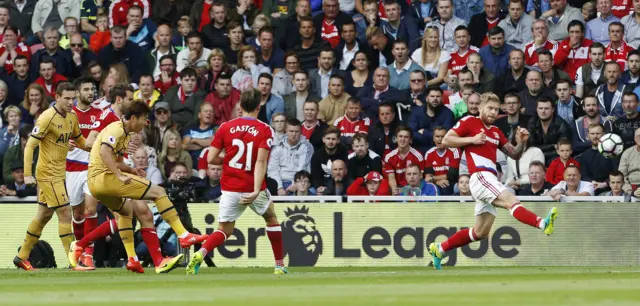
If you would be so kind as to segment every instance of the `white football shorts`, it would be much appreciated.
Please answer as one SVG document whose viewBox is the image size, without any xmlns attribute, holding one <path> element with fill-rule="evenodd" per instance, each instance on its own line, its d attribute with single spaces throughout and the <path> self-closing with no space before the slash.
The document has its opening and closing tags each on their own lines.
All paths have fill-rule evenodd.
<svg viewBox="0 0 640 306">
<path fill-rule="evenodd" d="M 248 205 L 243 205 L 239 203 L 242 196 L 249 193 L 222 191 L 219 204 L 219 211 L 218 222 L 234 222 L 242 215 L 247 207 L 249 207 L 258 215 L 262 216 L 267 210 L 271 202 L 271 196 L 268 190 L 266 189 L 259 193 L 259 194 L 252 204 Z"/>
<path fill-rule="evenodd" d="M 495 216 L 497 213 L 495 208 L 492 203 L 501 193 L 507 189 L 497 178 L 492 172 L 482 171 L 471 174 L 469 184 L 471 195 L 476 200 L 475 215 L 479 215 L 486 212 Z"/>
<path fill-rule="evenodd" d="M 66 172 L 66 186 L 69 199 L 71 206 L 76 206 L 82 203 L 85 198 L 85 194 L 91 195 L 88 186 L 87 179 L 88 171 L 75 171 L 73 172 Z"/>
</svg>

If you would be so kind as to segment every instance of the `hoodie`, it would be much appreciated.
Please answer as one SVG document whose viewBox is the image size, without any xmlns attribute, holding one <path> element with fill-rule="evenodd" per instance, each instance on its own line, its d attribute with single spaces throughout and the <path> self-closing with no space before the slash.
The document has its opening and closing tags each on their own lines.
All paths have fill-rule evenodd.
<svg viewBox="0 0 640 306">
<path fill-rule="evenodd" d="M 277 146 L 273 148 L 268 163 L 267 172 L 268 176 L 276 181 L 278 185 L 278 189 L 283 188 L 283 181 L 294 181 L 294 177 L 297 172 L 303 170 L 310 171 L 310 164 L 314 150 L 312 145 L 302 136 L 296 145 L 291 146 L 288 141 L 284 141 Z"/>
</svg>

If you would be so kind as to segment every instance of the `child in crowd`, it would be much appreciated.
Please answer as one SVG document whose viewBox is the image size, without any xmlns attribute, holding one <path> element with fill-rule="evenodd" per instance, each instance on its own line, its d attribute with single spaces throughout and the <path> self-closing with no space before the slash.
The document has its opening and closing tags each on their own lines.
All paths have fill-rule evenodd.
<svg viewBox="0 0 640 306">
<path fill-rule="evenodd" d="M 545 180 L 551 184 L 555 185 L 564 180 L 564 173 L 567 166 L 571 165 L 580 166 L 578 162 L 571 157 L 572 153 L 572 145 L 570 141 L 566 139 L 560 139 L 557 144 L 556 151 L 559 157 L 553 160 L 549 166 L 546 173 Z"/>
</svg>

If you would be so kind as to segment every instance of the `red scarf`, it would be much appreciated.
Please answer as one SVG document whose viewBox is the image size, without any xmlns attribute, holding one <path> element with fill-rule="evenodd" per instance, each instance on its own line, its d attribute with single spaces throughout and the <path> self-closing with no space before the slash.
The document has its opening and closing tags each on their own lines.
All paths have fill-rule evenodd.
<svg viewBox="0 0 640 306">
<path fill-rule="evenodd" d="M 179 94 L 178 92 L 179 98 L 182 104 L 186 104 L 185 103 L 187 99 L 188 98 L 184 92 L 183 87 L 184 86 L 180 86 L 179 89 Z M 192 94 L 196 92 L 197 90 L 197 86 L 195 86 L 192 92 Z"/>
</svg>

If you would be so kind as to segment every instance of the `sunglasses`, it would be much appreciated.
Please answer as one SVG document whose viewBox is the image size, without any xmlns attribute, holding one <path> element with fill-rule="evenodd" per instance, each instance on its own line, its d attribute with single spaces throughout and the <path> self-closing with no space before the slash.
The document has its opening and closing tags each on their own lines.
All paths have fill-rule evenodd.
<svg viewBox="0 0 640 306">
<path fill-rule="evenodd" d="M 70 44 L 71 47 L 83 47 L 83 44 L 81 43 L 79 44 Z"/>
<path fill-rule="evenodd" d="M 160 114 L 160 115 L 164 114 L 168 114 L 168 111 L 163 109 L 160 109 L 155 111 L 157 113 L 155 114 Z"/>
<path fill-rule="evenodd" d="M 413 83 L 419 83 L 424 81 L 424 79 L 411 79 L 410 81 Z"/>
</svg>

